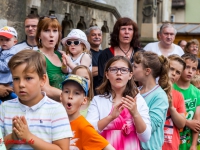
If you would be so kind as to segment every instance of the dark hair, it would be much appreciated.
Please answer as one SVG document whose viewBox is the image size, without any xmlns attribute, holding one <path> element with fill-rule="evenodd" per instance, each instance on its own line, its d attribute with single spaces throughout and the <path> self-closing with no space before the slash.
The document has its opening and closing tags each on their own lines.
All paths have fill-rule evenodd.
<svg viewBox="0 0 200 150">
<path fill-rule="evenodd" d="M 168 75 L 169 67 L 169 63 L 167 59 L 163 55 L 159 56 L 156 53 L 148 51 L 138 51 L 134 56 L 134 63 L 140 64 L 141 63 L 144 69 L 145 68 L 149 68 L 151 69 L 153 78 L 155 78 L 159 77 L 158 83 L 166 93 L 168 97 L 169 101 L 171 101 L 171 85 L 170 80 Z"/>
<path fill-rule="evenodd" d="M 179 45 L 179 47 L 182 41 L 186 41 L 184 40 L 180 40 L 177 45 Z"/>
<path fill-rule="evenodd" d="M 81 65 L 76 66 L 72 71 L 71 74 L 75 74 L 76 75 L 77 70 L 80 69 L 86 69 L 89 75 L 90 81 L 90 88 L 88 92 L 88 95 L 87 95 L 90 101 L 91 101 L 94 96 L 93 87 L 93 77 L 91 72 L 87 66 Z"/>
<path fill-rule="evenodd" d="M 193 62 L 196 63 L 194 62 L 198 62 L 198 57 L 197 59 L 196 55 L 190 53 L 186 53 L 181 56 L 181 57 L 185 62 L 188 58 L 189 59 Z"/>
<path fill-rule="evenodd" d="M 177 54 L 173 54 L 169 56 L 168 55 L 168 59 L 171 61 L 176 61 L 180 63 L 183 67 L 183 71 L 185 69 L 186 65 L 185 61 L 178 55 Z"/>
<path fill-rule="evenodd" d="M 38 19 L 39 21 L 39 17 L 40 18 L 38 14 L 28 14 L 25 19 L 26 22 L 26 19 Z"/>
<path fill-rule="evenodd" d="M 55 18 L 51 18 L 45 17 L 45 18 L 40 20 L 37 27 L 36 37 L 35 38 L 38 48 L 42 48 L 42 46 L 43 48 L 42 43 L 39 38 L 42 30 L 46 30 L 50 27 L 54 28 L 58 28 L 58 33 L 59 35 L 58 40 L 55 46 L 55 50 L 57 50 L 61 39 L 61 30 L 62 32 L 61 26 L 57 19 Z"/>
<path fill-rule="evenodd" d="M 41 79 L 45 73 L 46 75 L 46 61 L 42 53 L 33 50 L 27 49 L 26 49 L 19 52 L 13 56 L 12 57 L 8 63 L 8 67 L 10 68 L 11 72 L 18 66 L 25 63 L 26 65 L 26 67 L 24 71 L 25 72 L 29 70 L 35 71 Z"/>
<path fill-rule="evenodd" d="M 101 85 L 97 88 L 96 89 L 97 93 L 106 96 L 104 97 L 109 97 L 110 93 L 114 93 L 115 96 L 115 94 L 112 88 L 111 89 L 111 84 L 109 80 L 106 77 L 104 73 L 103 81 Z M 137 95 L 138 91 L 138 90 L 133 78 L 131 78 L 127 83 L 125 90 L 124 90 L 122 95 L 125 97 L 127 95 L 132 96 L 130 97 L 135 97 Z M 124 61 L 128 66 L 128 67 L 131 73 L 132 72 L 133 72 L 132 66 L 129 60 L 123 56 L 115 56 L 113 57 L 106 63 L 104 71 L 105 73 L 108 72 L 108 68 L 110 67 L 112 63 L 120 60 Z"/>
<path fill-rule="evenodd" d="M 123 26 L 132 25 L 133 27 L 134 32 L 133 37 L 131 41 L 130 46 L 134 47 L 132 48 L 139 47 L 140 47 L 139 36 L 137 24 L 132 20 L 129 18 L 126 17 L 118 19 L 113 28 L 113 31 L 110 36 L 111 36 L 110 43 L 110 44 L 112 47 L 116 47 L 119 46 L 119 35 L 120 27 Z"/>
</svg>

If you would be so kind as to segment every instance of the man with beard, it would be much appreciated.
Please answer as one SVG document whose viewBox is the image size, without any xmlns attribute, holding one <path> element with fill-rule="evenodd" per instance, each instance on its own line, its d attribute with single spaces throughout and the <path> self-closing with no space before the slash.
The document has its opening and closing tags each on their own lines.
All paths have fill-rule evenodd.
<svg viewBox="0 0 200 150">
<path fill-rule="evenodd" d="M 90 42 L 91 47 L 90 52 L 91 50 L 92 58 L 92 69 L 93 81 L 93 85 L 94 93 L 96 96 L 96 92 L 95 89 L 98 85 L 98 60 L 100 53 L 101 55 L 102 50 L 99 49 L 100 46 L 102 42 L 102 32 L 100 28 L 96 26 L 93 26 L 88 29 L 87 29 L 86 33 L 88 40 L 89 44 Z"/>
<path fill-rule="evenodd" d="M 169 23 L 164 23 L 160 28 L 159 35 L 159 39 L 160 41 L 147 44 L 144 48 L 144 50 L 151 51 L 158 54 L 158 55 L 162 55 L 166 57 L 170 56 L 168 55 L 176 54 L 180 56 L 182 56 L 184 53 L 181 47 L 173 43 L 177 32 L 175 28 Z"/>
</svg>

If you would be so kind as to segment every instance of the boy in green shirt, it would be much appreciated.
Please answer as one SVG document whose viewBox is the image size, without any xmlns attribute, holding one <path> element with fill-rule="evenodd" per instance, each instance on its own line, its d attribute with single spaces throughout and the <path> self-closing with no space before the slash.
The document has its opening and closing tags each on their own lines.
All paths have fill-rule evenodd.
<svg viewBox="0 0 200 150">
<path fill-rule="evenodd" d="M 191 84 L 190 83 L 192 79 L 195 75 L 197 70 L 198 61 L 195 55 L 187 53 L 182 56 L 186 64 L 186 67 L 182 73 L 180 78 L 177 82 L 177 83 L 173 85 L 175 90 L 177 90 L 183 94 L 185 102 L 186 110 L 186 125 L 180 132 L 180 137 L 181 143 L 179 147 L 180 150 L 196 150 L 198 137 L 199 132 L 200 128 L 200 91 L 196 87 Z"/>
</svg>

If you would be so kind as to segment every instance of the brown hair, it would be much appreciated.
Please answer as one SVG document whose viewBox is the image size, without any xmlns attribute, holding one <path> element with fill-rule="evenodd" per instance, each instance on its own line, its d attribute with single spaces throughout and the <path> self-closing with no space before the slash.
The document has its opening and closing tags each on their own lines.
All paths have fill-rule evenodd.
<svg viewBox="0 0 200 150">
<path fill-rule="evenodd" d="M 186 65 L 185 61 L 178 55 L 177 54 L 173 54 L 169 56 L 168 57 L 169 61 L 176 61 L 180 63 L 183 67 L 183 71 L 185 69 Z"/>
<path fill-rule="evenodd" d="M 88 50 L 84 44 L 85 43 L 81 43 L 83 46 L 83 52 L 85 52 L 85 53 L 90 55 L 91 57 L 91 54 L 89 50 Z M 66 54 L 70 54 L 72 57 L 73 55 L 69 50 L 69 46 L 65 45 L 66 48 L 65 49 Z"/>
<path fill-rule="evenodd" d="M 200 75 L 196 75 L 192 78 L 191 83 L 192 84 L 195 86 L 195 84 L 200 83 Z"/>
<path fill-rule="evenodd" d="M 24 21 L 25 23 L 26 19 L 38 19 L 39 21 L 39 15 L 37 14 L 28 14 L 25 19 Z"/>
<path fill-rule="evenodd" d="M 58 48 L 59 43 L 61 39 L 61 30 L 62 32 L 61 26 L 57 19 L 55 18 L 51 18 L 45 17 L 45 18 L 40 20 L 37 27 L 36 37 L 35 37 L 38 48 L 42 48 L 42 46 L 43 48 L 42 43 L 39 38 L 42 30 L 43 30 L 43 31 L 48 29 L 50 27 L 54 28 L 58 28 L 59 37 L 57 42 L 55 46 L 55 50 L 59 49 Z"/>
<path fill-rule="evenodd" d="M 93 87 L 93 77 L 91 72 L 88 67 L 87 67 L 83 65 L 79 65 L 77 66 L 72 70 L 72 74 L 76 74 L 77 70 L 80 69 L 86 69 L 89 75 L 90 81 L 90 87 L 87 97 L 88 95 L 89 100 L 91 101 L 94 96 Z"/>
<path fill-rule="evenodd" d="M 26 66 L 26 67 L 24 71 L 25 72 L 29 70 L 32 70 L 36 72 L 41 79 L 45 73 L 46 75 L 46 61 L 43 55 L 40 53 L 39 52 L 28 49 L 24 49 L 13 56 L 8 63 L 8 67 L 10 68 L 11 72 L 18 66 L 24 64 L 25 62 Z"/>
<path fill-rule="evenodd" d="M 133 26 L 133 30 L 134 32 L 133 37 L 131 41 L 130 46 L 134 48 L 136 47 L 140 47 L 139 36 L 137 24 L 132 20 L 129 18 L 126 17 L 118 19 L 113 28 L 113 31 L 110 36 L 111 36 L 110 43 L 110 44 L 112 47 L 116 47 L 119 46 L 119 35 L 120 27 L 123 26 L 131 25 Z"/>
<path fill-rule="evenodd" d="M 197 59 L 196 55 L 190 53 L 186 53 L 181 56 L 181 57 L 185 62 L 188 58 L 189 59 L 193 62 L 195 63 L 196 61 L 198 65 L 198 57 Z"/>
<path fill-rule="evenodd" d="M 96 89 L 97 93 L 106 96 L 104 97 L 109 97 L 110 95 L 110 93 L 114 93 L 114 95 L 116 94 L 111 87 L 111 85 L 110 81 L 106 78 L 105 73 L 108 72 L 108 68 L 110 67 L 112 63 L 120 60 L 124 61 L 127 65 L 131 73 L 132 72 L 133 72 L 132 66 L 129 60 L 123 56 L 115 56 L 113 57 L 106 63 L 104 71 L 105 72 L 104 75 L 102 84 L 97 88 Z M 124 90 L 122 95 L 125 97 L 127 95 L 132 96 L 130 97 L 135 97 L 137 95 L 138 91 L 138 90 L 133 78 L 131 78 L 127 83 L 125 90 Z"/>
<path fill-rule="evenodd" d="M 186 53 L 190 53 L 189 50 L 190 45 L 194 44 L 195 45 L 199 46 L 199 41 L 197 39 L 193 39 L 188 42 L 187 43 L 184 49 L 185 54 Z"/>
<path fill-rule="evenodd" d="M 149 68 L 151 69 L 153 78 L 155 78 L 159 77 L 158 83 L 166 93 L 168 97 L 168 100 L 171 101 L 171 85 L 170 80 L 168 75 L 169 67 L 169 63 L 167 59 L 163 55 L 159 56 L 156 53 L 148 51 L 138 51 L 134 56 L 134 63 L 140 64 L 141 62 L 144 69 L 145 68 Z"/>
</svg>

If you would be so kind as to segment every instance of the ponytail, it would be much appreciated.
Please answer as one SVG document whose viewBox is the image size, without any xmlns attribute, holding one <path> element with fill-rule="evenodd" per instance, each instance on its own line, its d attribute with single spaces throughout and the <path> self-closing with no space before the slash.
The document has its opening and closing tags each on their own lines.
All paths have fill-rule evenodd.
<svg viewBox="0 0 200 150">
<path fill-rule="evenodd" d="M 169 68 L 169 63 L 167 59 L 168 58 L 165 58 L 162 54 L 160 57 L 159 55 L 159 60 L 162 65 L 161 66 L 160 74 L 158 82 L 159 84 L 166 93 L 168 97 L 169 102 L 172 101 L 171 90 L 171 85 L 168 74 Z"/>
</svg>

